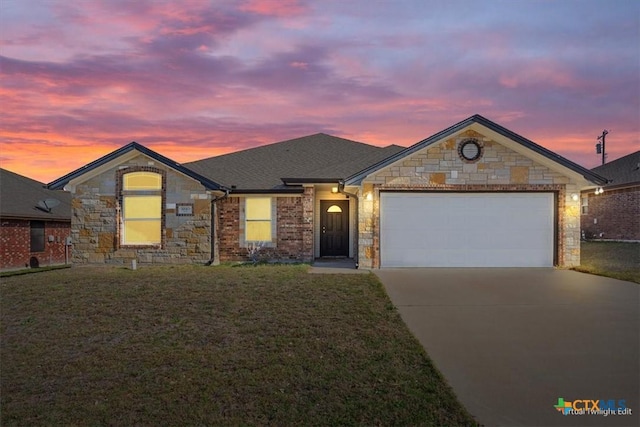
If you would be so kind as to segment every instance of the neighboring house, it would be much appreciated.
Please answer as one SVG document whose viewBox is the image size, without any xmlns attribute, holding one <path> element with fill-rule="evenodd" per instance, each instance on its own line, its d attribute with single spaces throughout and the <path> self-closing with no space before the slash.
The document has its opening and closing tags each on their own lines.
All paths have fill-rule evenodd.
<svg viewBox="0 0 640 427">
<path fill-rule="evenodd" d="M 598 194 L 592 189 L 582 192 L 581 199 L 581 225 L 584 237 L 588 239 L 597 239 L 631 241 L 640 241 L 640 150 L 592 169 L 591 171 L 609 179 L 609 183 L 602 186 L 603 192 Z"/>
<path fill-rule="evenodd" d="M 180 165 L 134 142 L 50 184 L 50 188 L 70 190 L 74 195 L 73 237 L 75 262 L 119 262 L 134 258 L 141 262 L 245 261 L 252 258 L 309 262 L 322 257 L 353 257 L 362 268 L 417 266 L 569 266 L 579 264 L 580 246 L 580 190 L 604 185 L 608 180 L 476 114 L 406 149 L 393 145 L 383 148 L 322 134 L 318 134 Z M 144 170 L 161 176 L 153 188 L 127 188 L 127 175 Z M 195 217 L 180 218 L 178 206 L 189 201 L 203 201 L 192 208 Z M 127 241 L 128 226 L 140 228 L 141 241 Z M 152 210 L 140 197 L 156 196 Z"/>
<path fill-rule="evenodd" d="M 69 249 L 67 240 L 70 235 L 71 211 L 71 194 L 64 192 L 50 190 L 42 183 L 4 169 L 0 169 L 0 269 L 5 270 L 61 264 L 69 262 Z"/>
</svg>

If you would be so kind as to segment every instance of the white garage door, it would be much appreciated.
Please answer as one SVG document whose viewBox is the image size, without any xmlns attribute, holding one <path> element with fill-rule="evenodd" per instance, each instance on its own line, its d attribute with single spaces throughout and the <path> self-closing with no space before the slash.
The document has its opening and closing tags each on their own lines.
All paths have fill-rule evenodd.
<svg viewBox="0 0 640 427">
<path fill-rule="evenodd" d="M 440 193 L 382 192 L 381 196 L 380 213 L 380 249 L 382 267 L 548 267 L 553 265 L 554 241 L 554 198 L 552 193 Z"/>
</svg>

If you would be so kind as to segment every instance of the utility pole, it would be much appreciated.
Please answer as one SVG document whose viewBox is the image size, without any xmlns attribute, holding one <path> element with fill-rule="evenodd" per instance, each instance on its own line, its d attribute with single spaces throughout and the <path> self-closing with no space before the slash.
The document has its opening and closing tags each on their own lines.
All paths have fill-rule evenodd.
<svg viewBox="0 0 640 427">
<path fill-rule="evenodd" d="M 597 137 L 597 140 L 602 140 L 601 144 L 600 142 L 596 144 L 596 153 L 598 154 L 602 153 L 602 164 L 605 164 L 606 159 L 605 146 L 605 138 L 609 131 L 605 129 L 600 136 Z"/>
</svg>

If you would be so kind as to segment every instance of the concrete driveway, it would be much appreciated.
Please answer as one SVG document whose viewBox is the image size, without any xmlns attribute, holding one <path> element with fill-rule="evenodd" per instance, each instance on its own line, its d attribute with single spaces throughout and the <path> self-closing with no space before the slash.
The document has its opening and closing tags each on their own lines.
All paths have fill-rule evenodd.
<svg viewBox="0 0 640 427">
<path fill-rule="evenodd" d="M 383 269 L 375 271 L 405 322 L 451 385 L 462 402 L 478 421 L 486 425 L 577 426 L 601 426 L 640 425 L 640 314 L 640 285 L 566 270 L 517 268 L 509 269 L 432 269 Z M 581 400 L 619 401 L 623 399 L 633 415 L 564 415 L 554 408 L 560 397 L 566 402 Z M 584 406 L 584 402 L 575 402 L 578 409 Z"/>
</svg>

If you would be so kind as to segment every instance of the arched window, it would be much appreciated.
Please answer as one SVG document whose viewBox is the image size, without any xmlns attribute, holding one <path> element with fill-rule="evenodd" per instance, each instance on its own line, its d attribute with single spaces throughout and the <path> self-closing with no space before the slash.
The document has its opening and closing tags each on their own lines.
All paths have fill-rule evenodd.
<svg viewBox="0 0 640 427">
<path fill-rule="evenodd" d="M 335 205 L 331 205 L 327 210 L 328 213 L 341 213 L 342 211 L 342 210 L 339 206 Z"/>
<path fill-rule="evenodd" d="M 131 172 L 123 175 L 123 190 L 162 190 L 162 175 L 152 172 Z"/>
<path fill-rule="evenodd" d="M 126 173 L 122 176 L 122 224 L 121 241 L 122 245 L 160 245 L 162 232 L 162 175 L 154 172 L 139 171 Z"/>
</svg>

